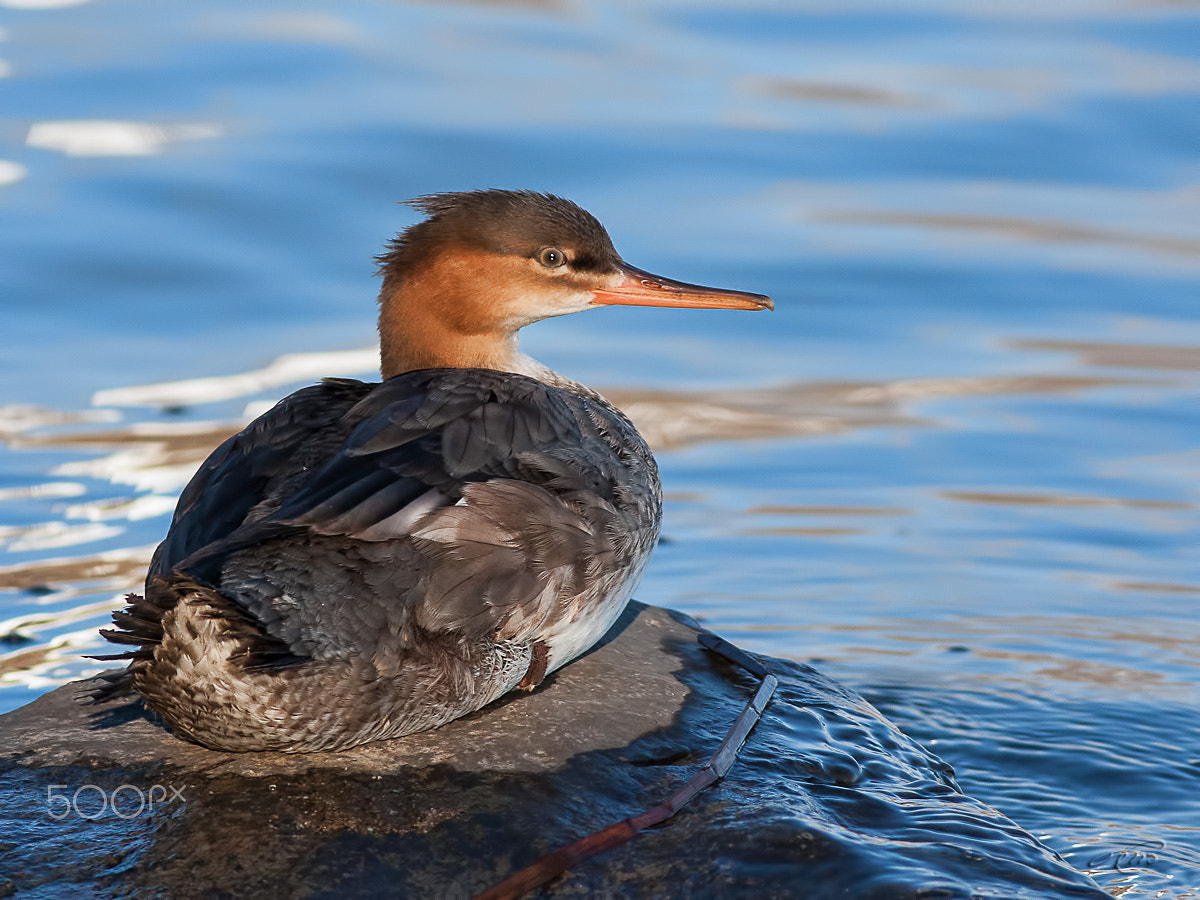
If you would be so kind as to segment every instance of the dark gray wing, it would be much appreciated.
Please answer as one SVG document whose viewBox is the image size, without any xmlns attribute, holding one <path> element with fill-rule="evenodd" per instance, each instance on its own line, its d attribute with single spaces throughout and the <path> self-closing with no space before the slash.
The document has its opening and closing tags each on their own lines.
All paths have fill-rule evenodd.
<svg viewBox="0 0 1200 900">
<path fill-rule="evenodd" d="M 511 373 L 456 369 L 410 372 L 378 385 L 344 414 L 340 427 L 349 434 L 322 463 L 284 491 L 266 489 L 277 505 L 258 514 L 182 562 L 181 568 L 214 584 L 296 652 L 317 657 L 345 655 L 347 648 L 365 651 L 391 639 L 403 646 L 412 625 L 429 631 L 516 637 L 533 630 L 561 605 L 599 583 L 618 582 L 638 564 L 656 537 L 660 509 L 658 475 L 648 448 L 623 416 L 605 403 Z M 238 468 L 230 459 L 214 464 L 216 473 Z M 258 454 L 243 454 L 243 468 Z"/>
<path fill-rule="evenodd" d="M 329 379 L 291 394 L 215 450 L 196 473 L 180 496 L 167 537 L 156 550 L 150 569 L 150 576 L 167 574 L 194 553 L 223 540 L 246 523 L 255 508 L 302 466 L 302 448 L 316 436 L 335 428 L 350 407 L 368 393 L 372 385 L 350 379 Z"/>
</svg>

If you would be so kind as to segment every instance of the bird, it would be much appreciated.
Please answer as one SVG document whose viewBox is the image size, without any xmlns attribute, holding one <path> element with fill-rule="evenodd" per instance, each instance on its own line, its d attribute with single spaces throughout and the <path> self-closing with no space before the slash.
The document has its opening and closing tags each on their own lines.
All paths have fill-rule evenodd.
<svg viewBox="0 0 1200 900">
<path fill-rule="evenodd" d="M 431 194 L 407 202 L 425 217 L 396 236 L 378 257 L 381 382 L 329 378 L 289 395 L 215 450 L 183 489 L 166 536 L 153 555 L 142 594 L 131 594 L 102 635 L 124 651 L 97 658 L 126 661 L 126 668 L 105 674 L 90 698 L 95 704 L 133 693 L 178 736 L 215 750 L 306 752 L 339 750 L 436 728 L 516 690 L 529 691 L 598 642 L 623 612 L 658 540 L 663 493 L 653 453 L 626 416 L 597 392 L 557 373 L 520 352 L 517 332 L 538 320 L 610 305 L 773 309 L 766 295 L 687 284 L 651 274 L 624 262 L 600 221 L 561 196 L 522 190 L 487 189 Z"/>
</svg>

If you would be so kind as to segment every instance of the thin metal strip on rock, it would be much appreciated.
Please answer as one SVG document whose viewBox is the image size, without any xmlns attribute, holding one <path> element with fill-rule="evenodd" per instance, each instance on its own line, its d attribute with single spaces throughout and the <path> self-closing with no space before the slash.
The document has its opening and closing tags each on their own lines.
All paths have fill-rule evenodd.
<svg viewBox="0 0 1200 900">
<path fill-rule="evenodd" d="M 667 821 L 703 790 L 722 778 L 728 773 L 751 730 L 758 721 L 778 686 L 778 680 L 761 663 L 739 648 L 714 634 L 706 632 L 697 636 L 701 645 L 754 675 L 762 678 L 755 694 L 728 730 L 723 740 L 703 767 L 686 784 L 657 806 L 613 824 L 542 857 L 491 888 L 477 895 L 474 900 L 514 900 L 552 880 L 586 859 L 631 840 L 642 830 Z"/>
</svg>

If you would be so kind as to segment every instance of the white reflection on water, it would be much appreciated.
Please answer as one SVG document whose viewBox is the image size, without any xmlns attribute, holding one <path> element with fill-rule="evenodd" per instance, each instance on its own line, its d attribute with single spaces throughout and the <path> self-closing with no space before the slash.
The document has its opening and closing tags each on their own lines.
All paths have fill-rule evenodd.
<svg viewBox="0 0 1200 900">
<path fill-rule="evenodd" d="M 48 482 L 39 484 L 0 489 L 0 503 L 22 500 L 75 497 L 85 494 L 87 490 L 83 484 L 72 482 Z"/>
<path fill-rule="evenodd" d="M 93 410 L 68 412 L 23 404 L 0 405 L 0 438 L 11 440 L 22 433 L 53 426 L 81 423 L 115 422 L 120 420 L 120 414 L 114 410 Z"/>
<path fill-rule="evenodd" d="M 5 160 L 0 160 L 0 187 L 15 183 L 26 177 L 27 173 L 26 167 L 17 163 Z M 0 66 L 4 65 L 0 62 Z"/>
<path fill-rule="evenodd" d="M 34 148 L 57 150 L 69 156 L 144 156 L 161 153 L 169 143 L 178 141 L 215 138 L 221 135 L 222 129 L 214 125 L 160 125 L 142 122 L 107 120 L 61 120 L 39 122 L 31 125 L 26 137 L 26 144 Z"/>
<path fill-rule="evenodd" d="M 0 567 L 0 589 L 31 592 L 25 602 L 37 606 L 56 601 L 70 589 L 65 586 L 73 582 L 89 582 L 92 589 L 115 590 L 127 585 L 134 585 L 142 580 L 156 544 L 93 553 L 78 557 L 51 557 L 11 566 Z"/>
<path fill-rule="evenodd" d="M 0 525 L 0 545 L 4 545 L 11 552 L 40 551 L 92 543 L 120 535 L 124 530 L 118 526 L 106 525 L 98 523 L 74 524 L 54 521 L 16 528 Z"/>
<path fill-rule="evenodd" d="M 0 7 L 27 10 L 43 10 L 65 8 L 83 5 L 91 0 L 0 0 Z"/>
<path fill-rule="evenodd" d="M 218 423 L 136 423 L 128 428 L 87 435 L 73 435 L 66 439 L 44 438 L 44 445 L 67 442 L 71 444 L 85 443 L 119 445 L 121 449 L 103 456 L 64 463 L 54 470 L 54 474 L 103 480 L 119 485 L 127 485 L 138 491 L 151 491 L 173 495 L 178 493 L 192 476 L 199 464 L 218 443 L 238 428 L 234 425 Z M 126 518 L 143 518 L 131 514 L 137 510 L 131 505 L 126 508 Z"/>
<path fill-rule="evenodd" d="M 193 405 L 240 397 L 304 380 L 339 375 L 362 375 L 378 368 L 379 352 L 377 346 L 358 350 L 332 352 L 288 354 L 278 358 L 264 368 L 244 373 L 98 391 L 92 399 L 96 406 L 160 406 Z"/>
<path fill-rule="evenodd" d="M 92 664 L 80 672 L 79 659 L 82 654 L 95 651 L 95 628 L 89 627 L 57 635 L 44 645 L 32 650 L 19 651 L 0 657 L 0 683 L 18 683 L 32 691 L 47 691 L 59 686 L 65 682 L 104 670 L 108 665 L 100 663 Z M 121 598 L 116 596 L 108 605 L 109 609 L 118 608 Z M 58 624 L 54 621 L 48 620 L 41 625 Z"/>
</svg>

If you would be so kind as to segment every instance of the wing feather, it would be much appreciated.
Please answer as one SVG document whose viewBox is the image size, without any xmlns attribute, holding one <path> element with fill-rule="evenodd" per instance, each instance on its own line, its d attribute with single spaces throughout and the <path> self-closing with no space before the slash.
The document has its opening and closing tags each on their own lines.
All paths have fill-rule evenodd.
<svg viewBox="0 0 1200 900">
<path fill-rule="evenodd" d="M 183 565 L 182 575 L 206 579 L 269 637 L 284 643 L 292 653 L 322 658 L 356 652 L 379 660 L 385 642 L 402 646 L 414 625 L 429 631 L 508 637 L 527 636 L 603 574 L 620 578 L 657 537 L 660 495 L 656 469 L 648 448 L 623 416 L 604 402 L 521 376 L 487 370 L 427 370 L 400 375 L 376 386 L 334 382 L 297 392 L 216 451 L 185 492 L 174 525 L 159 553 L 158 574 Z"/>
<path fill-rule="evenodd" d="M 291 394 L 237 435 L 228 439 L 209 456 L 180 496 L 169 533 L 156 552 L 151 568 L 151 575 L 164 575 L 197 551 L 223 539 L 247 522 L 256 506 L 263 502 L 274 485 L 293 473 L 302 444 L 315 432 L 328 431 L 345 413 L 348 408 L 370 390 L 370 385 L 347 379 L 331 379 Z"/>
</svg>

